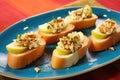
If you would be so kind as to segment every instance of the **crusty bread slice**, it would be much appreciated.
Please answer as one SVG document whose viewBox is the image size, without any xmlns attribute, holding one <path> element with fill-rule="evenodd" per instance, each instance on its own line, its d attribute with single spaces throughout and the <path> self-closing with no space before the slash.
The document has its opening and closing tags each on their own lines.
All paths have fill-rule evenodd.
<svg viewBox="0 0 120 80">
<path fill-rule="evenodd" d="M 96 22 L 96 21 L 98 18 L 98 16 L 94 14 L 92 14 L 92 17 L 81 20 L 72 20 L 71 21 L 70 16 L 68 16 L 65 18 L 65 22 L 68 23 L 70 23 L 74 25 L 75 26 L 75 30 L 77 30 L 89 28 L 94 26 Z"/>
<path fill-rule="evenodd" d="M 87 50 L 88 44 L 88 39 L 85 35 L 84 41 L 85 41 L 83 44 L 82 48 L 80 48 L 74 53 L 73 53 L 66 55 L 59 55 L 55 49 L 53 52 L 51 62 L 53 68 L 58 69 L 69 67 L 71 67 L 71 66 L 76 64 L 79 60 L 85 56 Z"/>
<path fill-rule="evenodd" d="M 15 69 L 22 68 L 26 67 L 26 66 L 34 61 L 41 56 L 42 56 L 43 52 L 44 54 L 44 48 L 45 50 L 46 43 L 44 39 L 41 39 L 41 45 L 36 48 L 29 50 L 26 51 L 22 53 L 16 54 L 12 53 L 8 53 L 8 61 L 7 59 L 8 65 L 12 68 L 17 68 Z"/>
<path fill-rule="evenodd" d="M 100 39 L 96 38 L 95 37 L 91 35 L 89 42 L 89 50 L 92 51 L 101 51 L 107 49 L 112 46 L 113 46 L 119 42 L 120 42 L 120 28 L 118 25 L 117 27 L 117 31 L 108 37 L 104 39 Z"/>
<path fill-rule="evenodd" d="M 58 33 L 50 33 L 52 34 L 48 33 L 44 33 L 39 30 L 38 31 L 39 35 L 44 39 L 45 39 L 47 44 L 51 44 L 56 42 L 60 39 L 59 38 L 66 35 L 74 30 L 74 25 L 70 24 L 68 24 L 68 25 L 62 32 Z"/>
</svg>

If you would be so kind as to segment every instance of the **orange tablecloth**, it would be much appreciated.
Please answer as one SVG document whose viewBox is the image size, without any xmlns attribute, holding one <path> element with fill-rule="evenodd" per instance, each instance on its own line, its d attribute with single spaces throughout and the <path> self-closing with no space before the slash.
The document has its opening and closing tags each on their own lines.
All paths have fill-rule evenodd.
<svg viewBox="0 0 120 80">
<path fill-rule="evenodd" d="M 75 1 L 77 0 L 0 0 L 0 32 L 2 31 L 9 26 L 17 21 L 18 21 L 29 16 L 30 16 L 41 13 L 47 11 L 55 9 L 60 7 L 71 2 Z"/>
<path fill-rule="evenodd" d="M 1 32 L 11 25 L 11 24 L 15 23 L 15 22 L 27 17 L 37 14 L 51 10 L 58 8 L 59 8 L 64 5 L 75 1 L 77 0 L 0 0 L 0 32 Z M 103 67 L 87 73 L 77 76 L 70 78 L 64 79 L 67 80 L 74 80 L 72 79 L 77 80 L 120 80 L 120 68 L 117 67 L 120 67 L 120 65 L 117 64 L 120 64 L 120 60 L 119 60 L 113 63 Z M 98 2 L 105 7 L 116 10 L 120 11 L 119 2 L 120 2 L 119 0 L 87 0 L 85 1 L 89 1 L 88 4 L 93 4 L 94 6 L 94 1 L 97 1 Z M 82 1 L 84 5 L 85 0 L 80 0 L 78 1 Z M 7 79 L 2 79 L 5 80 Z M 77 5 L 79 5 L 78 3 Z"/>
<path fill-rule="evenodd" d="M 119 11 L 120 13 L 120 0 L 97 0 L 99 3 L 108 8 Z"/>
</svg>

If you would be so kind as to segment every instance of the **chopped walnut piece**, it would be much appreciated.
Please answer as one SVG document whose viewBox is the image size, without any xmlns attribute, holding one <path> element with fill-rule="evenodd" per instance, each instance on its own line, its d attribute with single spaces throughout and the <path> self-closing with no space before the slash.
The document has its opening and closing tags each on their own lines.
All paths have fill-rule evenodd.
<svg viewBox="0 0 120 80">
<path fill-rule="evenodd" d="M 62 36 L 64 37 L 60 38 L 60 42 L 59 40 L 58 45 L 59 46 L 64 49 L 69 50 L 71 50 L 71 52 L 75 52 L 77 50 L 81 47 L 82 47 L 83 41 L 83 37 L 84 35 L 80 32 L 76 33 L 78 32 L 73 32 L 71 33 L 70 33 L 66 36 Z"/>
<path fill-rule="evenodd" d="M 62 21 L 63 19 L 61 17 L 57 17 L 57 21 Z"/>
<path fill-rule="evenodd" d="M 87 7 L 86 9 L 86 5 L 85 7 L 75 10 L 71 11 L 69 11 L 69 15 L 72 20 L 82 20 L 88 18 L 93 16 L 91 15 L 90 17 L 88 14 L 89 9 Z M 91 13 L 92 13 L 92 12 L 91 11 Z"/>
<path fill-rule="evenodd" d="M 114 51 L 115 50 L 114 47 L 109 47 L 109 51 L 110 50 Z"/>
<path fill-rule="evenodd" d="M 108 19 L 107 20 L 99 25 L 99 30 L 101 33 L 108 34 L 112 34 L 114 31 L 115 33 L 116 25 L 115 21 Z"/>
<path fill-rule="evenodd" d="M 31 31 L 31 32 L 26 33 L 21 35 L 19 38 L 14 41 L 16 44 L 16 45 L 25 47 L 29 47 L 27 48 L 30 49 L 38 47 L 40 44 L 40 36 L 36 33 Z"/>
<path fill-rule="evenodd" d="M 61 17 L 56 18 L 58 19 L 54 19 L 49 22 L 48 21 L 49 26 L 50 27 L 48 28 L 53 30 L 53 33 L 58 33 L 62 31 L 66 26 L 66 25 Z"/>
<path fill-rule="evenodd" d="M 69 12 L 69 14 L 71 18 L 71 19 L 76 20 L 80 20 L 81 19 L 82 21 L 83 17 L 82 19 L 83 12 L 83 8 L 79 9 Z"/>
<path fill-rule="evenodd" d="M 70 15 L 81 16 L 83 12 L 83 8 L 79 9 L 78 9 L 74 11 L 69 12 Z"/>
<path fill-rule="evenodd" d="M 39 67 L 35 67 L 34 69 L 36 72 L 40 72 L 40 68 Z"/>
</svg>

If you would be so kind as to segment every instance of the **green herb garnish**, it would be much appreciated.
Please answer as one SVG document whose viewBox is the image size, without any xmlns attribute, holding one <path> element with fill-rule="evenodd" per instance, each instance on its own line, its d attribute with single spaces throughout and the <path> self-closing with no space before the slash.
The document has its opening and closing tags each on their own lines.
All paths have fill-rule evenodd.
<svg viewBox="0 0 120 80">
<path fill-rule="evenodd" d="M 52 20 L 55 22 L 57 22 L 57 18 L 56 20 L 54 16 L 53 15 Z"/>
<path fill-rule="evenodd" d="M 75 45 L 77 43 L 76 38 L 76 36 L 74 36 L 74 38 L 72 40 Z"/>
<path fill-rule="evenodd" d="M 51 28 L 48 24 L 47 29 L 51 29 Z"/>
<path fill-rule="evenodd" d="M 18 34 L 17 37 L 18 40 L 22 35 L 23 34 Z"/>
<path fill-rule="evenodd" d="M 67 34 L 66 38 L 70 39 L 70 38 Z"/>
<path fill-rule="evenodd" d="M 113 18 L 111 18 L 109 19 L 115 21 L 115 19 Z"/>
</svg>

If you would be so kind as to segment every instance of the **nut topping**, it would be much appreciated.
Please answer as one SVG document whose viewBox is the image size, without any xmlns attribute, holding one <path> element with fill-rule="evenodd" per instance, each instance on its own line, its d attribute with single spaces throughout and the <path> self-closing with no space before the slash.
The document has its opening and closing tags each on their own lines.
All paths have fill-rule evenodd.
<svg viewBox="0 0 120 80">
<path fill-rule="evenodd" d="M 108 19 L 106 21 L 99 25 L 99 31 L 104 34 L 113 34 L 111 33 L 115 32 L 116 28 L 116 24 L 115 21 Z"/>
<path fill-rule="evenodd" d="M 82 32 L 77 32 L 79 33 L 75 32 L 71 32 L 73 33 L 69 33 L 68 35 L 61 38 L 60 39 L 59 43 L 58 41 L 58 46 L 59 46 L 64 49 L 69 50 L 72 52 L 74 52 L 80 48 L 81 47 L 82 47 L 83 42 L 83 38 L 84 36 Z"/>
<path fill-rule="evenodd" d="M 38 33 L 32 32 L 27 32 L 29 33 L 22 34 L 19 38 L 14 41 L 16 44 L 16 45 L 20 46 L 27 47 L 30 49 L 38 47 L 40 44 L 39 45 L 40 41 L 40 37 L 36 34 Z"/>
<path fill-rule="evenodd" d="M 56 19 L 53 18 L 53 20 L 49 22 L 48 23 L 47 29 L 48 27 L 48 29 L 52 29 L 53 31 L 53 33 L 58 33 L 62 31 L 66 26 L 66 25 L 61 17 L 59 17 Z"/>
<path fill-rule="evenodd" d="M 86 5 L 85 7 L 79 9 L 69 12 L 69 15 L 72 20 L 82 20 L 88 18 L 92 16 L 92 10 L 90 6 Z"/>
</svg>

